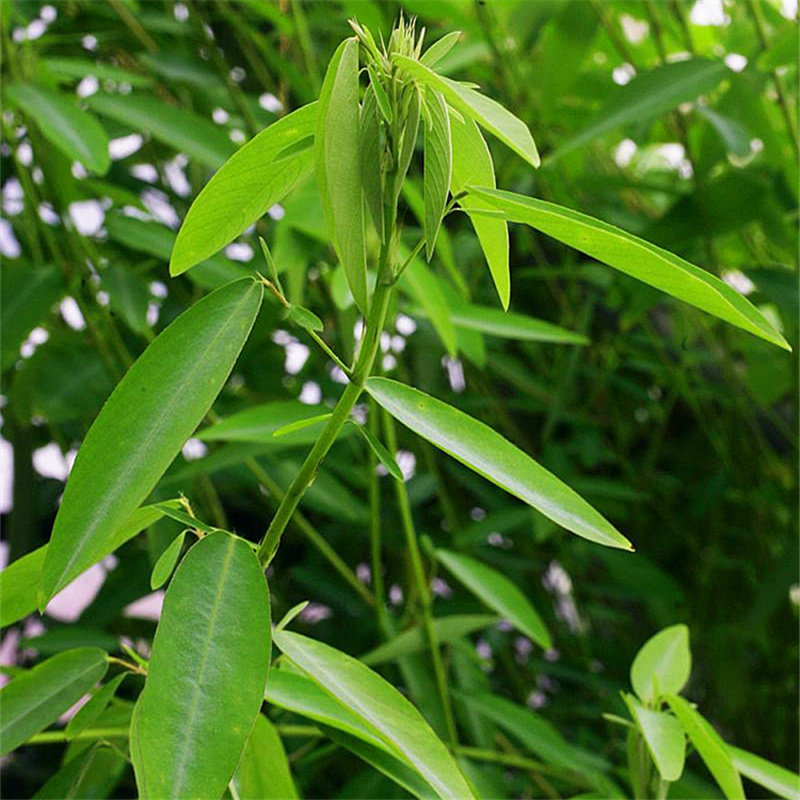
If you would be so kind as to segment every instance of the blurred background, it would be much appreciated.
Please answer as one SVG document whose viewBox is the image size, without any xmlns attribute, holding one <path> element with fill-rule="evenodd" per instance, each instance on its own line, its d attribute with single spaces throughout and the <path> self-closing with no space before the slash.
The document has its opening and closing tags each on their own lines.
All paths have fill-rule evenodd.
<svg viewBox="0 0 800 800">
<path fill-rule="evenodd" d="M 636 2 L 625 0 L 414 0 L 395 2 L 5 0 L 0 6 L 2 29 L 2 351 L 2 558 L 8 563 L 46 542 L 75 451 L 111 388 L 155 334 L 210 288 L 264 267 L 255 234 L 268 239 L 291 295 L 326 321 L 326 337 L 345 353 L 352 349 L 357 314 L 345 297 L 313 182 L 271 210 L 258 226 L 187 276 L 169 279 L 167 264 L 177 229 L 195 195 L 224 160 L 262 128 L 316 97 L 329 55 L 349 32 L 349 16 L 385 35 L 402 10 L 427 28 L 427 43 L 456 28 L 464 37 L 441 66 L 452 77 L 473 81 L 530 125 L 544 161 L 538 172 L 491 142 L 500 187 L 567 205 L 641 235 L 721 277 L 769 316 L 798 351 L 798 12 L 796 0 Z M 383 369 L 489 422 L 579 491 L 636 543 L 633 557 L 578 540 L 401 430 L 400 457 L 421 532 L 496 565 L 525 588 L 555 633 L 556 649 L 543 655 L 514 633 L 492 627 L 472 642 L 493 690 L 539 710 L 564 733 L 622 762 L 625 738 L 600 715 L 619 711 L 631 659 L 643 641 L 664 625 L 682 621 L 690 626 L 695 666 L 688 693 L 730 742 L 796 769 L 798 747 L 797 358 L 715 321 L 528 229 L 512 227 L 512 309 L 588 335 L 586 348 L 460 334 L 458 358 L 450 358 L 414 292 L 399 301 L 392 335 L 385 336 Z M 82 643 L 150 640 L 161 599 L 149 591 L 149 569 L 177 523 L 162 522 L 81 578 L 39 616 L 3 631 L 0 658 L 9 666 Z M 201 517 L 257 539 L 271 516 L 271 500 L 244 462 L 251 457 L 280 484 L 288 483 L 304 453 L 268 442 L 214 442 L 192 439 L 158 489 L 162 498 L 186 492 Z M 341 375 L 266 301 L 255 330 L 215 410 L 223 416 L 272 399 L 324 404 L 341 392 Z M 298 628 L 357 655 L 379 641 L 372 613 L 303 536 L 287 535 L 270 577 L 276 619 L 297 601 L 312 600 Z M 361 581 L 369 581 L 365 458 L 354 440 L 340 441 L 303 509 Z M 431 268 L 445 295 L 498 305 L 470 225 L 454 215 Z M 401 624 L 410 583 L 396 514 L 384 485 L 385 562 L 392 610 Z M 6 796 L 30 796 L 62 757 L 59 747 L 40 747 L 5 765 Z M 348 782 L 348 771 L 319 760 L 302 771 L 305 796 L 330 796 Z M 437 584 L 436 614 L 479 610 L 472 597 L 441 580 Z M 130 796 L 132 779 L 121 772 L 103 796 Z M 417 228 L 413 189 L 405 198 L 404 222 L 410 234 Z M 716 796 L 698 777 L 691 796 Z"/>
</svg>

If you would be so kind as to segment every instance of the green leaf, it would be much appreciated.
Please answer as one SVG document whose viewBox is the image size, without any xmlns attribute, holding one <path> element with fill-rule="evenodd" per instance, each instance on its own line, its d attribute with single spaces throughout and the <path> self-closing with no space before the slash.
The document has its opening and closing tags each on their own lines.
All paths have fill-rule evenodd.
<svg viewBox="0 0 800 800">
<path fill-rule="evenodd" d="M 36 123 L 44 137 L 69 158 L 78 161 L 97 174 L 104 175 L 110 165 L 107 134 L 98 120 L 91 114 L 81 109 L 73 98 L 56 91 L 33 85 L 17 83 L 6 87 L 5 94 L 12 103 L 21 109 Z"/>
<path fill-rule="evenodd" d="M 357 428 L 379 461 L 391 476 L 397 480 L 402 482 L 404 480 L 403 475 L 395 459 L 379 439 L 365 426 L 359 424 L 352 420 L 346 421 Z"/>
<path fill-rule="evenodd" d="M 424 148 L 424 192 L 425 210 L 424 225 L 427 259 L 431 260 L 446 206 L 452 173 L 452 150 L 449 115 L 446 103 L 442 95 L 434 90 L 426 93 L 425 104 L 430 114 L 431 122 L 430 127 L 425 125 Z"/>
<path fill-rule="evenodd" d="M 187 531 L 183 531 L 177 536 L 173 540 L 166 548 L 157 560 L 151 573 L 150 584 L 152 590 L 158 589 L 165 584 L 173 572 L 180 556 L 185 540 Z"/>
<path fill-rule="evenodd" d="M 656 67 L 635 77 L 626 85 L 617 89 L 601 107 L 586 127 L 562 145 L 550 157 L 551 161 L 613 130 L 627 124 L 641 124 L 696 98 L 716 88 L 729 71 L 723 61 L 693 58 Z"/>
<path fill-rule="evenodd" d="M 571 532 L 590 540 L 610 547 L 633 549 L 627 539 L 575 492 L 514 445 L 483 423 L 472 418 L 461 411 L 416 389 L 386 378 L 369 378 L 365 386 L 369 394 L 394 417 L 412 430 L 484 477 L 530 505 Z"/>
<path fill-rule="evenodd" d="M 141 275 L 120 264 L 111 264 L 102 272 L 102 288 L 109 293 L 109 301 L 111 308 L 119 314 L 125 322 L 133 331 L 146 336 L 150 336 L 150 326 L 147 320 L 148 307 L 151 300 L 151 296 L 147 283 Z"/>
<path fill-rule="evenodd" d="M 516 585 L 503 574 L 477 560 L 462 554 L 445 550 L 436 550 L 436 557 L 455 577 L 488 606 L 496 611 L 519 630 L 544 649 L 549 649 L 553 646 L 550 635 L 540 616 L 528 599 Z"/>
<path fill-rule="evenodd" d="M 540 161 L 536 146 L 527 125 L 497 102 L 455 81 L 436 73 L 421 62 L 396 54 L 392 59 L 422 84 L 441 93 L 449 104 L 457 111 L 477 122 L 534 167 L 539 167 Z"/>
<path fill-rule="evenodd" d="M 318 104 L 311 103 L 295 111 L 266 128 L 236 152 L 222 165 L 193 202 L 178 234 L 170 261 L 170 273 L 175 277 L 213 255 L 235 239 L 301 182 L 310 175 L 313 167 L 312 149 L 282 156 L 288 148 L 313 136 L 317 121 Z"/>
<path fill-rule="evenodd" d="M 684 698 L 674 694 L 667 694 L 665 698 L 680 722 L 686 734 L 722 790 L 728 800 L 744 800 L 745 796 L 740 777 L 734 765 L 726 745 L 713 728 Z"/>
<path fill-rule="evenodd" d="M 37 58 L 37 65 L 51 73 L 58 83 L 70 83 L 79 81 L 88 75 L 92 75 L 101 80 L 108 80 L 127 83 L 134 87 L 153 85 L 153 80 L 151 76 L 138 74 L 125 69 L 107 64 L 102 64 L 91 58 L 65 57 L 47 57 L 45 58 Z"/>
<path fill-rule="evenodd" d="M 526 224 L 622 272 L 787 350 L 791 349 L 785 340 L 756 308 L 730 286 L 707 272 L 671 253 L 613 226 L 584 214 L 547 202 L 504 191 L 480 188 L 469 192 L 489 201 L 511 221 Z"/>
<path fill-rule="evenodd" d="M 451 755 L 420 714 L 399 692 L 381 677 L 355 659 L 327 645 L 296 634 L 282 631 L 275 633 L 275 641 L 279 649 L 337 699 L 370 724 L 408 760 L 444 800 L 451 798 L 471 798 L 473 795 Z"/>
<path fill-rule="evenodd" d="M 48 545 L 44 545 L 16 560 L 3 570 L 0 582 L 0 627 L 5 627 L 34 612 L 38 604 L 37 594 Z M 99 561 L 144 529 L 155 523 L 163 516 L 163 512 L 153 505 L 138 508 L 115 533 L 97 559 Z M 167 501 L 174 504 L 178 501 Z"/>
<path fill-rule="evenodd" d="M 423 629 L 418 625 L 405 630 L 388 641 L 360 657 L 361 662 L 369 666 L 373 666 L 397 659 L 407 655 L 419 652 L 428 647 L 428 642 Z M 441 644 L 445 644 L 496 624 L 499 620 L 495 615 L 453 615 L 434 619 L 433 624 L 437 639 Z"/>
<path fill-rule="evenodd" d="M 0 721 L 0 755 L 5 755 L 54 722 L 102 679 L 107 669 L 106 653 L 97 648 L 81 648 L 60 653 L 39 664 L 29 671 L 15 678 L 0 691 L 0 703 L 2 710 Z"/>
<path fill-rule="evenodd" d="M 800 775 L 799 775 L 754 754 L 731 745 L 726 745 L 733 764 L 740 774 L 744 776 L 786 800 L 798 800 L 800 796 Z"/>
<path fill-rule="evenodd" d="M 359 142 L 358 40 L 352 37 L 346 41 L 337 61 L 332 59 L 329 70 L 335 69 L 328 95 L 324 86 L 320 101 L 320 116 L 317 132 L 319 153 L 318 172 L 322 172 L 319 182 L 324 201 L 323 205 L 331 227 L 338 257 L 344 267 L 351 293 L 363 314 L 368 310 L 368 300 Z"/>
<path fill-rule="evenodd" d="M 749 130 L 737 120 L 716 111 L 703 105 L 697 105 L 697 113 L 706 119 L 716 131 L 730 153 L 740 158 L 745 158 L 751 154 L 751 141 L 753 136 Z"/>
<path fill-rule="evenodd" d="M 432 68 L 449 53 L 462 36 L 462 31 L 453 31 L 443 36 L 429 47 L 421 56 L 420 62 L 426 66 Z"/>
<path fill-rule="evenodd" d="M 313 416 L 306 419 L 301 419 L 281 427 L 273 432 L 273 437 L 282 437 L 305 429 L 310 426 L 315 426 L 319 428 L 318 423 L 326 421 L 332 416 L 331 412 Z"/>
<path fill-rule="evenodd" d="M 34 800 L 93 800 L 110 797 L 127 766 L 127 761 L 115 750 L 98 744 L 80 752 L 73 756 L 68 748 L 65 758 L 66 762 L 33 796 Z"/>
<path fill-rule="evenodd" d="M 359 143 L 361 171 L 361 181 L 366 205 L 379 238 L 383 241 L 384 233 L 382 170 L 382 149 L 375 89 L 371 86 L 365 94 L 360 113 L 359 132 Z"/>
<path fill-rule="evenodd" d="M 646 704 L 651 704 L 666 694 L 677 694 L 686 686 L 691 670 L 691 655 L 689 645 L 689 631 L 687 625 L 679 624 L 664 629 L 649 639 L 638 652 L 632 664 L 630 673 L 631 683 L 638 697 Z"/>
<path fill-rule="evenodd" d="M 395 195 L 399 196 L 406 178 L 410 164 L 414 154 L 417 140 L 421 107 L 421 100 L 419 91 L 414 86 L 407 90 L 411 92 L 406 121 L 403 130 L 397 161 L 397 167 L 395 175 Z"/>
<path fill-rule="evenodd" d="M 471 186 L 495 187 L 495 174 L 491 155 L 478 127 L 471 119 L 458 120 L 455 116 L 451 116 L 451 130 L 453 153 L 453 160 L 451 184 L 451 195 L 456 196 Z M 490 202 L 471 193 L 459 200 L 459 204 L 468 214 L 481 246 L 503 308 L 507 310 L 510 300 L 509 242 L 506 220 L 470 213 L 470 211 L 479 211 L 494 208 Z"/>
<path fill-rule="evenodd" d="M 43 568 L 41 607 L 73 578 L 107 552 L 109 537 L 149 494 L 207 412 L 228 377 L 254 323 L 263 296 L 262 285 L 247 278 L 221 287 L 184 312 L 149 345 L 117 386 L 93 424 L 80 449 L 66 487 L 56 519 Z"/>
<path fill-rule="evenodd" d="M 382 116 L 387 123 L 391 124 L 393 120 L 393 113 L 391 104 L 385 90 L 373 65 L 368 65 L 368 73 L 370 77 L 370 87 L 374 94 L 376 103 Z"/>
<path fill-rule="evenodd" d="M 119 95 L 105 94 L 95 94 L 86 100 L 90 107 L 103 115 L 135 130 L 149 135 L 179 152 L 184 152 L 201 163 L 216 170 L 232 155 L 236 148 L 227 135 L 225 130 L 208 119 L 186 109 L 168 105 L 156 97 L 144 94 Z"/>
<path fill-rule="evenodd" d="M 138 789 L 141 798 L 221 798 L 235 770 L 262 703 L 271 654 L 269 596 L 266 581 L 256 555 L 246 542 L 221 531 L 205 537 L 192 547 L 180 565 L 168 589 L 156 634 L 145 687 L 137 702 L 131 733 L 131 746 Z"/>
<path fill-rule="evenodd" d="M 280 737 L 274 725 L 264 715 L 259 714 L 245 746 L 233 782 L 240 800 L 293 800 L 299 796 L 292 777 L 288 760 Z"/>
<path fill-rule="evenodd" d="M 91 697 L 78 711 L 67 724 L 65 735 L 68 740 L 72 739 L 98 719 L 105 710 L 122 682 L 129 673 L 123 672 L 114 677 L 103 686 L 93 693 Z"/>
<path fill-rule="evenodd" d="M 662 779 L 671 782 L 677 781 L 683 773 L 686 752 L 686 738 L 680 722 L 671 714 L 646 708 L 640 704 L 634 696 L 625 694 L 624 698 L 643 738 Z"/>
<path fill-rule="evenodd" d="M 787 22 L 784 28 L 770 44 L 768 48 L 761 53 L 756 61 L 757 69 L 767 72 L 789 65 L 796 65 L 800 56 L 800 44 L 798 40 L 797 26 L 795 22 Z"/>
<path fill-rule="evenodd" d="M 184 511 L 180 505 L 168 505 L 159 503 L 154 505 L 163 511 L 164 515 L 186 526 L 191 530 L 198 530 L 207 534 L 214 533 L 221 529 L 207 524 Z"/>
<path fill-rule="evenodd" d="M 306 330 L 311 331 L 319 332 L 323 330 L 324 326 L 320 318 L 315 314 L 309 310 L 301 306 L 292 304 L 287 311 L 287 319 Z"/>
</svg>

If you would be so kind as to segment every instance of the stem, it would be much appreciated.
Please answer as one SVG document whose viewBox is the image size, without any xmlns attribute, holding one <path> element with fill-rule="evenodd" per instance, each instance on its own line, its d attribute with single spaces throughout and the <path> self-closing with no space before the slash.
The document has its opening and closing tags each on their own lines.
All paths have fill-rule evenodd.
<svg viewBox="0 0 800 800">
<path fill-rule="evenodd" d="M 372 577 L 372 583 L 375 600 L 376 617 L 378 625 L 385 637 L 390 635 L 389 621 L 387 617 L 381 555 L 382 545 L 380 509 L 381 498 L 380 493 L 379 477 L 377 473 L 377 458 L 371 447 L 369 451 L 369 492 L 370 526 L 369 530 L 370 540 L 370 558 Z M 370 431 L 376 438 L 378 434 L 378 411 L 376 403 L 370 398 L 368 423 Z"/>
<path fill-rule="evenodd" d="M 586 785 L 586 781 L 582 779 L 581 775 L 557 768 L 529 758 L 509 753 L 500 752 L 467 746 L 457 745 L 455 749 L 456 754 L 474 760 L 514 767 L 541 774 L 561 778 L 572 782 L 577 785 Z"/>
<path fill-rule="evenodd" d="M 70 741 L 91 740 L 117 738 L 124 739 L 129 737 L 129 727 L 118 728 L 87 729 L 80 732 L 73 737 Z M 55 730 L 53 731 L 46 731 L 35 735 L 26 741 L 26 745 L 37 744 L 49 744 L 67 741 L 65 730 Z"/>
</svg>

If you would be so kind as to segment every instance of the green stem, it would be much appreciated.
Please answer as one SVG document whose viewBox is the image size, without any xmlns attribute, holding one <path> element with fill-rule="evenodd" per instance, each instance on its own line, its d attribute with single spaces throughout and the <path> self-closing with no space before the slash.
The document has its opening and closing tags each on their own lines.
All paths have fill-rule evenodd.
<svg viewBox="0 0 800 800">
<path fill-rule="evenodd" d="M 390 634 L 389 621 L 387 617 L 385 598 L 385 591 L 381 553 L 382 549 L 381 522 L 381 506 L 379 477 L 377 471 L 377 458 L 371 447 L 369 451 L 369 492 L 370 526 L 369 530 L 370 540 L 370 558 L 372 577 L 372 584 L 375 600 L 376 617 L 380 630 L 387 639 Z M 370 398 L 368 424 L 371 433 L 377 437 L 379 424 L 377 404 Z"/>
<path fill-rule="evenodd" d="M 124 739 L 129 737 L 129 727 L 108 728 L 86 729 L 76 734 L 70 741 L 80 741 L 117 738 Z M 47 731 L 34 735 L 25 743 L 29 745 L 57 743 L 67 741 L 65 730 L 55 730 L 53 731 Z"/>
<path fill-rule="evenodd" d="M 570 781 L 577 785 L 587 785 L 585 781 L 580 774 L 557 768 L 529 758 L 513 754 L 460 745 L 454 748 L 456 754 L 473 760 L 519 768 L 532 772 L 555 777 Z"/>
</svg>

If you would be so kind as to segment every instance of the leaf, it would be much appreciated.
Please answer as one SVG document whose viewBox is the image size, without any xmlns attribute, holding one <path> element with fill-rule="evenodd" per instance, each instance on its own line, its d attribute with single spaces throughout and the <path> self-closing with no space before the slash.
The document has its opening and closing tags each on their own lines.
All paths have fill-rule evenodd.
<svg viewBox="0 0 800 800">
<path fill-rule="evenodd" d="M 356 427 L 362 435 L 366 442 L 380 462 L 391 476 L 397 480 L 402 482 L 404 479 L 403 474 L 398 465 L 395 459 L 383 444 L 366 426 L 358 424 L 352 420 L 347 420 L 347 422 Z"/>
<path fill-rule="evenodd" d="M 164 515 L 186 526 L 191 530 L 197 530 L 207 534 L 215 533 L 220 529 L 203 522 L 194 516 L 189 514 L 181 508 L 180 504 L 172 505 L 167 505 L 159 503 L 154 505 L 163 511 Z"/>
<path fill-rule="evenodd" d="M 175 277 L 213 255 L 235 239 L 301 182 L 310 175 L 313 165 L 311 149 L 281 158 L 286 149 L 313 136 L 317 121 L 318 105 L 311 103 L 291 113 L 266 128 L 232 155 L 218 170 L 193 202 L 179 231 L 170 260 L 170 273 Z"/>
<path fill-rule="evenodd" d="M 208 119 L 186 109 L 168 105 L 156 97 L 140 93 L 127 95 L 96 94 L 87 99 L 90 108 L 119 123 L 151 136 L 177 151 L 184 152 L 201 163 L 216 170 L 232 155 L 236 148 L 227 135 L 225 130 Z"/>
<path fill-rule="evenodd" d="M 277 647 L 302 669 L 308 673 L 332 695 L 375 728 L 385 739 L 393 744 L 444 800 L 448 798 L 471 798 L 473 795 L 451 755 L 418 711 L 393 687 L 381 677 L 355 659 L 327 645 L 297 634 L 282 631 L 274 633 Z"/>
<path fill-rule="evenodd" d="M 743 800 L 745 796 L 740 777 L 733 763 L 726 745 L 709 723 L 683 698 L 674 694 L 667 694 L 665 698 L 672 710 L 678 718 L 685 732 L 728 800 Z"/>
<path fill-rule="evenodd" d="M 783 66 L 796 65 L 800 56 L 800 46 L 798 42 L 797 27 L 795 23 L 789 22 L 770 44 L 768 48 L 761 53 L 756 61 L 758 69 L 765 72 L 769 72 Z"/>
<path fill-rule="evenodd" d="M 418 625 L 405 630 L 393 638 L 360 657 L 360 661 L 369 666 L 373 666 L 397 659 L 410 654 L 416 653 L 428 647 L 428 642 L 423 629 Z M 433 622 L 437 640 L 441 644 L 445 644 L 496 624 L 499 620 L 495 615 L 453 615 L 435 618 Z"/>
<path fill-rule="evenodd" d="M 550 157 L 552 161 L 616 128 L 629 124 L 641 124 L 696 98 L 716 88 L 729 71 L 723 61 L 693 58 L 659 66 L 638 75 L 626 85 L 617 89 L 601 107 L 586 127 L 559 147 Z"/>
<path fill-rule="evenodd" d="M 460 120 L 451 115 L 451 130 L 453 153 L 451 192 L 453 196 L 459 195 L 471 186 L 495 187 L 495 172 L 490 152 L 475 122 L 470 119 Z M 508 309 L 510 298 L 509 246 L 508 229 L 505 220 L 471 213 L 469 211 L 492 209 L 492 204 L 477 195 L 471 193 L 459 200 L 459 204 L 467 213 L 478 238 L 503 308 Z"/>
<path fill-rule="evenodd" d="M 382 153 L 376 94 L 373 85 L 366 91 L 361 108 L 359 127 L 359 144 L 362 187 L 366 204 L 379 239 L 383 240 L 384 234 L 382 168 Z"/>
<path fill-rule="evenodd" d="M 288 309 L 287 318 L 294 323 L 306 330 L 311 331 L 319 332 L 324 329 L 324 325 L 318 316 L 309 310 L 299 305 L 291 305 Z"/>
<path fill-rule="evenodd" d="M 5 627 L 36 611 L 38 601 L 37 594 L 48 545 L 44 545 L 14 561 L 0 573 L 0 627 Z M 155 506 L 151 505 L 138 508 L 115 533 L 102 553 L 98 556 L 97 561 L 101 560 L 134 536 L 160 519 L 164 513 Z M 167 501 L 174 504 L 178 501 Z"/>
<path fill-rule="evenodd" d="M 122 682 L 129 673 L 123 672 L 114 677 L 103 686 L 93 693 L 91 697 L 78 711 L 69 722 L 65 730 L 65 735 L 68 740 L 74 739 L 78 734 L 96 721 L 105 710 Z"/>
<path fill-rule="evenodd" d="M 457 111 L 475 121 L 487 130 L 534 167 L 539 167 L 540 161 L 536 146 L 527 125 L 497 102 L 477 92 L 435 72 L 422 63 L 400 55 L 394 55 L 393 60 L 422 84 L 441 93 L 449 104 Z"/>
<path fill-rule="evenodd" d="M 147 320 L 148 307 L 151 297 L 146 281 L 141 276 L 128 268 L 118 264 L 111 264 L 102 272 L 102 288 L 109 293 L 109 300 L 111 308 L 118 313 L 133 331 L 146 336 L 150 336 L 150 326 Z"/>
<path fill-rule="evenodd" d="M 394 178 L 395 182 L 395 197 L 400 196 L 416 146 L 421 108 L 421 100 L 419 91 L 414 87 L 410 87 L 411 93 L 406 120 L 403 130 L 402 137 L 397 158 L 397 166 Z"/>
<path fill-rule="evenodd" d="M 800 796 L 800 775 L 786 769 L 754 754 L 731 745 L 726 745 L 734 766 L 739 773 L 786 800 L 798 800 Z"/>
<path fill-rule="evenodd" d="M 424 225 L 427 259 L 431 260 L 446 206 L 452 171 L 452 149 L 449 116 L 446 103 L 441 94 L 434 91 L 426 92 L 425 103 L 430 113 L 431 127 L 425 126 L 424 147 L 424 194 L 425 210 Z"/>
<path fill-rule="evenodd" d="M 324 85 L 320 101 L 320 118 L 317 130 L 319 152 L 318 171 L 324 173 L 319 182 L 324 199 L 324 208 L 332 229 L 337 254 L 345 270 L 351 292 L 362 313 L 366 313 L 368 305 L 363 209 L 360 168 L 359 127 L 358 40 L 353 38 L 346 40 L 337 61 L 335 55 L 328 70 L 335 69 L 327 97 Z"/>
<path fill-rule="evenodd" d="M 108 551 L 108 540 L 116 528 L 137 508 L 150 492 L 208 411 L 228 377 L 254 323 L 264 293 L 260 284 L 248 278 L 225 285 L 186 310 L 149 345 L 114 390 L 83 442 L 70 475 L 56 519 L 43 568 L 41 606 L 72 579 Z"/>
<path fill-rule="evenodd" d="M 221 798 L 235 770 L 262 703 L 271 654 L 269 596 L 266 581 L 256 555 L 245 541 L 220 531 L 198 541 L 182 561 L 168 589 L 156 634 L 145 687 L 137 703 L 131 734 L 137 785 L 141 798 Z"/>
<path fill-rule="evenodd" d="M 624 694 L 624 699 L 646 743 L 648 749 L 662 779 L 671 782 L 677 781 L 683 773 L 686 752 L 686 738 L 680 722 L 673 716 L 665 712 L 645 708 L 631 695 Z"/>
<path fill-rule="evenodd" d="M 618 228 L 584 214 L 547 202 L 493 189 L 473 189 L 469 191 L 489 201 L 511 221 L 527 224 L 568 245 L 641 281 L 789 351 L 789 345 L 760 312 L 741 295 L 721 280 L 675 255 Z"/>
<path fill-rule="evenodd" d="M 745 158 L 750 155 L 752 135 L 740 122 L 703 105 L 698 105 L 696 111 L 703 117 L 707 119 L 724 143 L 728 151 L 739 158 Z"/>
<path fill-rule="evenodd" d="M 436 551 L 436 557 L 455 577 L 488 606 L 496 611 L 519 630 L 544 649 L 552 649 L 552 641 L 549 633 L 540 616 L 528 599 L 513 582 L 501 573 L 477 560 L 459 553 L 441 549 Z"/>
<path fill-rule="evenodd" d="M 66 762 L 33 796 L 34 800 L 63 800 L 67 797 L 71 800 L 94 800 L 111 796 L 127 765 L 125 758 L 109 747 L 94 745 L 73 756 L 68 749 L 65 758 Z"/>
<path fill-rule="evenodd" d="M 667 694 L 677 694 L 686 686 L 691 670 L 691 656 L 689 646 L 689 631 L 687 625 L 679 624 L 664 629 L 649 639 L 638 652 L 632 664 L 630 673 L 631 683 L 638 697 L 646 704 L 650 704 Z"/>
<path fill-rule="evenodd" d="M 462 31 L 453 31 L 446 34 L 430 46 L 420 58 L 420 62 L 426 66 L 432 68 L 449 53 L 462 36 Z"/>
<path fill-rule="evenodd" d="M 107 668 L 106 653 L 97 648 L 80 648 L 61 653 L 50 658 L 15 678 L 0 691 L 0 703 L 2 710 L 0 721 L 0 756 L 11 752 L 55 721 L 103 678 Z"/>
<path fill-rule="evenodd" d="M 245 746 L 233 782 L 240 800 L 293 800 L 299 797 L 291 773 L 290 767 L 282 741 L 274 725 L 264 715 L 259 714 Z"/>
<path fill-rule="evenodd" d="M 158 589 L 166 583 L 174 570 L 180 556 L 186 536 L 186 530 L 177 535 L 173 540 L 166 548 L 155 563 L 150 580 L 150 586 L 152 590 Z"/>
<path fill-rule="evenodd" d="M 479 474 L 535 508 L 568 530 L 591 541 L 617 548 L 633 549 L 627 539 L 575 492 L 523 452 L 485 424 L 470 417 L 461 411 L 416 389 L 386 378 L 369 378 L 365 387 L 369 394 L 394 417 L 413 431 Z"/>
<path fill-rule="evenodd" d="M 70 159 L 78 161 L 96 174 L 105 174 L 110 165 L 107 134 L 95 116 L 81 109 L 72 98 L 56 91 L 29 84 L 16 83 L 5 88 L 5 93 L 14 105 L 20 108 L 36 123 L 44 137 Z"/>
<path fill-rule="evenodd" d="M 273 432 L 273 437 L 282 437 L 304 429 L 310 426 L 315 426 L 319 427 L 318 423 L 328 420 L 332 415 L 331 411 L 327 413 L 313 416 L 306 419 L 301 419 L 281 427 Z"/>
</svg>

